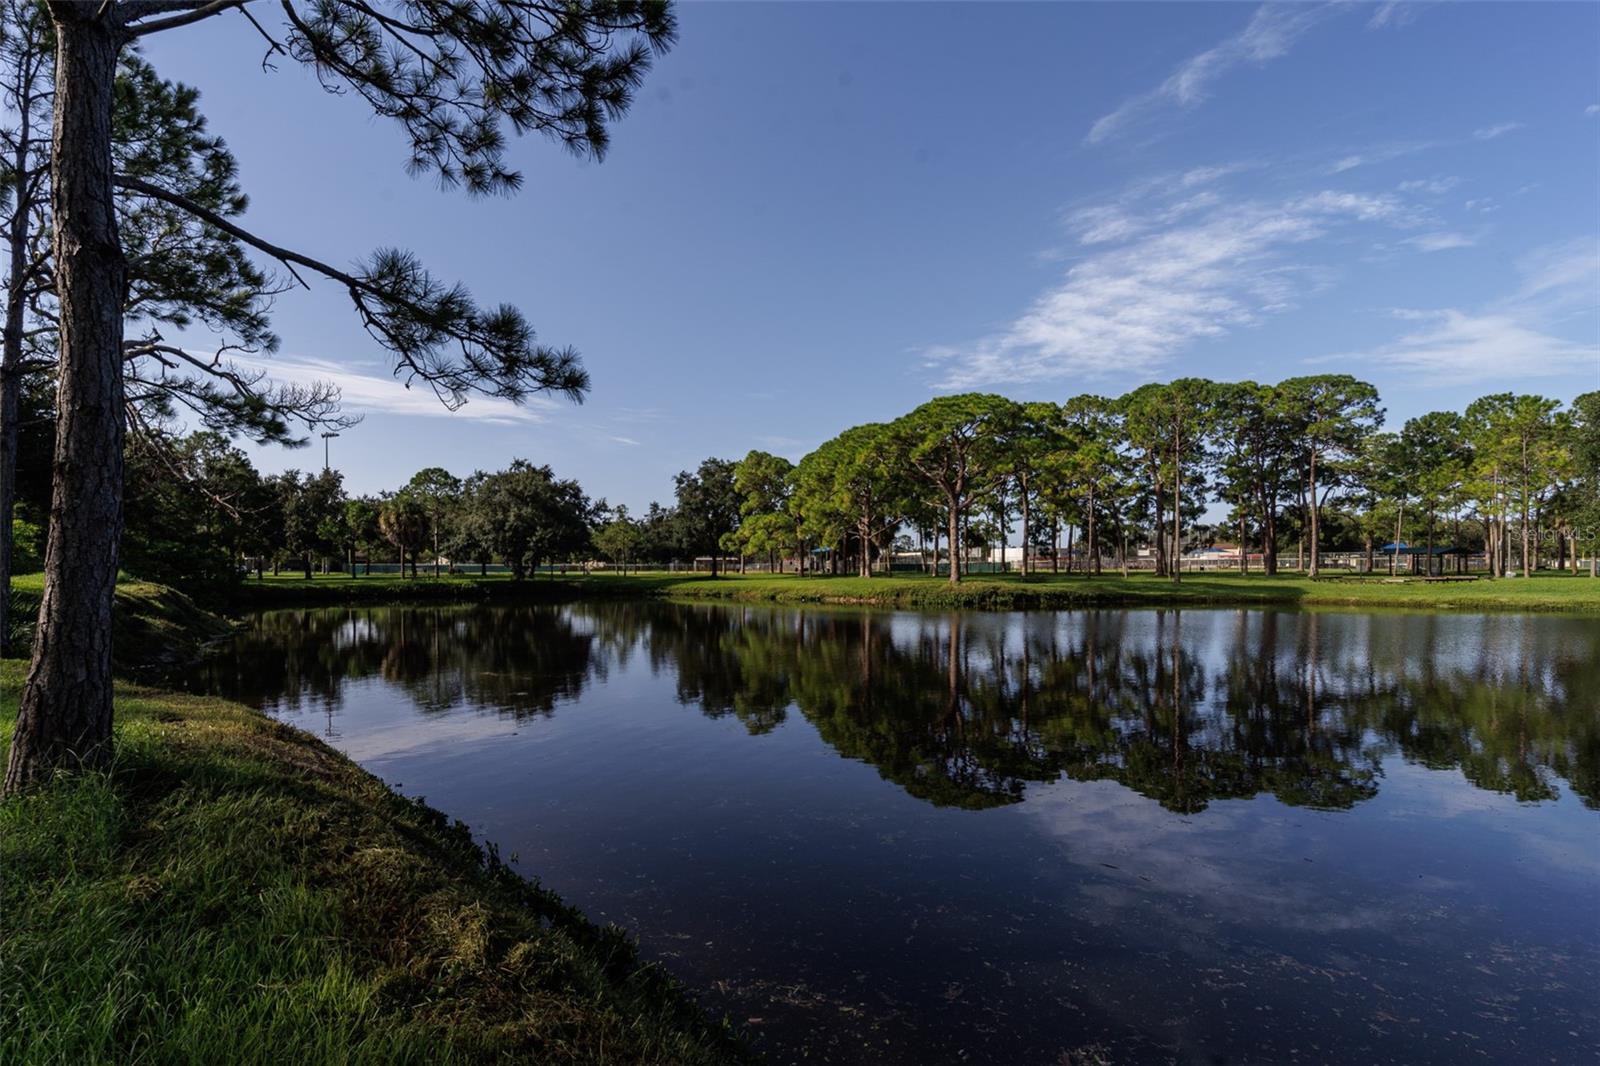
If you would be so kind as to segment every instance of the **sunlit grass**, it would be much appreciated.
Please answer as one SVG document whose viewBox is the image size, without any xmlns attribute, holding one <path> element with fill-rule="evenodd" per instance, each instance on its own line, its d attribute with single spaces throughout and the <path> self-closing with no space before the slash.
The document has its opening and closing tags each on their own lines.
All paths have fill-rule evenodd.
<svg viewBox="0 0 1600 1066">
<path fill-rule="evenodd" d="M 1103 574 L 973 575 L 952 588 L 946 579 L 917 574 L 873 577 L 724 574 L 650 572 L 625 576 L 612 573 L 543 575 L 514 584 L 505 574 L 481 578 L 467 574 L 413 578 L 396 575 L 289 577 L 247 581 L 240 591 L 241 606 L 252 606 L 430 599 L 526 598 L 632 595 L 797 603 L 855 603 L 928 608 L 1008 608 L 1140 605 L 1256 605 L 1386 607 L 1433 609 L 1600 611 L 1600 580 L 1581 575 L 1542 573 L 1532 577 L 1439 582 L 1387 579 L 1386 575 L 1312 580 L 1297 574 L 1189 573 L 1178 583 L 1149 574 Z"/>
<path fill-rule="evenodd" d="M 33 795 L 0 803 L 0 1063 L 333 1062 L 414 1063 L 501 1060 L 536 1062 L 723 1062 L 735 1056 L 728 1036 L 688 1007 L 661 971 L 641 966 L 622 934 L 594 927 L 558 899 L 485 861 L 464 828 L 404 799 L 307 735 L 226 702 L 124 687 L 119 701 L 116 764 L 111 773 L 66 777 Z M 0 755 L 10 738 L 22 663 L 4 663 Z"/>
</svg>

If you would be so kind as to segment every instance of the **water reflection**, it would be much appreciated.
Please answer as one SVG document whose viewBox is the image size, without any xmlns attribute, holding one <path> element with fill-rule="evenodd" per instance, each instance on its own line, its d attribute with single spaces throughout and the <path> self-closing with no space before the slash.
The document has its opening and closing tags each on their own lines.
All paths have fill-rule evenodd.
<svg viewBox="0 0 1600 1066">
<path fill-rule="evenodd" d="M 1267 794 L 1288 805 L 1341 810 L 1373 798 L 1381 787 L 1384 761 L 1398 756 L 1434 770 L 1457 770 L 1476 787 L 1537 804 L 1569 790 L 1591 809 L 1600 809 L 1600 719 L 1592 701 L 1600 686 L 1600 625 L 1578 618 L 1297 613 L 1262 611 L 1089 611 L 989 615 L 829 612 L 605 602 L 554 607 L 388 608 L 270 612 L 259 617 L 227 653 L 205 664 L 199 684 L 268 708 L 322 711 L 334 731 L 350 684 L 376 677 L 403 691 L 424 716 L 466 708 L 519 721 L 549 715 L 616 671 L 640 664 L 670 679 L 678 702 L 713 718 L 733 717 L 758 741 L 798 712 L 839 756 L 866 762 L 910 795 L 939 807 L 986 809 L 1020 803 L 1031 786 L 1058 780 L 1113 781 L 1176 813 L 1197 814 L 1215 801 Z"/>
</svg>

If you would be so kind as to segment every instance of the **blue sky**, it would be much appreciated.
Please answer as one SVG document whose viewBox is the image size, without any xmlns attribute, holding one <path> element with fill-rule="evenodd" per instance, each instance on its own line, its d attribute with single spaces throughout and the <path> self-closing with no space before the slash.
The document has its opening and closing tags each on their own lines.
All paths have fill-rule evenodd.
<svg viewBox="0 0 1600 1066">
<path fill-rule="evenodd" d="M 476 201 L 405 175 L 401 133 L 286 61 L 263 73 L 261 41 L 237 15 L 149 39 L 145 52 L 165 74 L 200 87 L 205 112 L 239 157 L 255 232 L 337 263 L 382 246 L 403 245 L 486 301 L 520 305 L 546 342 L 579 348 L 595 384 L 585 405 L 540 400 L 521 410 L 481 399 L 449 415 L 426 390 L 401 388 L 333 285 L 279 298 L 276 375 L 333 379 L 365 422 L 334 443 L 334 460 L 355 492 L 394 487 L 428 464 L 464 474 L 524 457 L 580 479 L 591 494 L 636 507 L 671 496 L 671 475 L 709 455 L 736 457 L 756 446 L 795 458 L 845 427 L 894 417 L 937 393 L 970 388 L 1054 401 L 1180 375 L 1267 380 L 1337 368 L 1378 383 L 1393 422 L 1496 390 L 1536 391 L 1565 398 L 1600 385 L 1600 4 L 727 4 L 680 5 L 681 39 L 649 75 L 604 164 L 580 161 L 537 137 L 516 142 L 512 156 L 528 180 L 517 196 Z M 256 451 L 264 468 L 316 467 L 320 453 Z"/>
</svg>

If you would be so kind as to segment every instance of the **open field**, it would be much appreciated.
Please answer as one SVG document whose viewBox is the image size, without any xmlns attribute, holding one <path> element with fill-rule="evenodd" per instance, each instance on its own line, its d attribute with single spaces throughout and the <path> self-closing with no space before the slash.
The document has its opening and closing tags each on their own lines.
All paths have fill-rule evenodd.
<svg viewBox="0 0 1600 1066">
<path fill-rule="evenodd" d="M 620 931 L 599 929 L 555 897 L 484 857 L 466 830 L 425 805 L 405 800 L 321 742 L 236 704 L 123 685 L 117 707 L 117 763 L 112 773 L 76 775 L 0 807 L 0 1062 L 436 1062 L 479 1061 L 712 1063 L 743 1057 L 729 1033 L 690 1007 L 662 971 L 642 965 Z M 0 755 L 10 738 L 23 663 L 0 663 Z"/>
<path fill-rule="evenodd" d="M 1542 574 L 1529 578 L 1437 582 L 1388 580 L 1384 576 L 1313 580 L 1296 575 L 1187 574 L 1179 584 L 1151 575 L 1085 577 L 1080 575 L 984 576 L 968 578 L 953 588 L 947 581 L 920 575 L 870 578 L 782 575 L 726 575 L 647 573 L 624 576 L 613 574 L 541 576 L 516 584 L 507 577 L 373 575 L 353 579 L 340 573 L 306 580 L 298 575 L 247 581 L 239 588 L 239 608 L 417 600 L 568 599 L 589 596 L 661 596 L 753 602 L 863 604 L 899 607 L 997 609 L 1138 606 L 1264 605 L 1461 610 L 1568 611 L 1600 612 L 1600 581 L 1581 576 Z"/>
</svg>

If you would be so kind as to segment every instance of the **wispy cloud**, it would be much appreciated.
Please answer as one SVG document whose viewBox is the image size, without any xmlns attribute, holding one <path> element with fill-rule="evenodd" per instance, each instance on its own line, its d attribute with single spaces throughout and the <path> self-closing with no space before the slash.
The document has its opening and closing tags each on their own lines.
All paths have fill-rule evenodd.
<svg viewBox="0 0 1600 1066">
<path fill-rule="evenodd" d="M 617 435 L 611 435 L 606 438 L 612 442 L 626 446 L 640 446 L 641 442 L 635 439 L 629 437 Z"/>
<path fill-rule="evenodd" d="M 1388 344 L 1354 356 L 1384 367 L 1443 373 L 1455 383 L 1571 374 L 1600 366 L 1600 347 L 1587 343 L 1570 341 L 1529 326 L 1510 314 L 1477 314 L 1451 309 L 1422 312 L 1409 311 L 1400 317 L 1425 324 Z"/>
<path fill-rule="evenodd" d="M 1415 324 L 1393 341 L 1363 352 L 1343 353 L 1320 361 L 1361 360 L 1386 367 L 1447 374 L 1452 381 L 1465 382 L 1600 372 L 1600 345 L 1589 323 L 1590 340 L 1571 340 L 1553 331 L 1561 322 L 1575 314 L 1594 318 L 1593 294 L 1600 289 L 1600 240 L 1589 238 L 1541 249 L 1518 262 L 1519 284 L 1509 297 L 1477 310 L 1400 308 L 1390 312 L 1395 319 Z"/>
<path fill-rule="evenodd" d="M 408 387 L 393 376 L 360 373 L 353 366 L 370 364 L 343 363 L 306 356 L 240 358 L 236 361 L 266 372 L 275 381 L 301 383 L 328 382 L 340 390 L 345 413 L 360 415 L 375 413 L 448 418 L 502 424 L 522 424 L 544 421 L 547 413 L 557 406 L 554 401 L 537 396 L 520 405 L 492 397 L 474 397 L 459 409 L 451 411 L 425 382 Z"/>
<path fill-rule="evenodd" d="M 1475 246 L 1478 242 L 1478 237 L 1453 231 L 1438 231 L 1412 237 L 1399 242 L 1415 248 L 1420 252 L 1428 253 Z"/>
<path fill-rule="evenodd" d="M 1561 316 L 1576 309 L 1593 314 L 1596 310 L 1595 295 L 1600 289 L 1600 237 L 1591 236 L 1542 247 L 1520 258 L 1516 265 L 1521 283 L 1509 299 L 1511 305 L 1545 317 Z"/>
<path fill-rule="evenodd" d="M 1367 24 L 1367 29 L 1397 28 L 1408 24 L 1414 19 L 1417 5 L 1399 0 L 1387 0 L 1377 7 Z"/>
<path fill-rule="evenodd" d="M 1327 172 L 1336 175 L 1361 167 L 1377 164 L 1443 147 L 1452 142 L 1436 140 L 1415 140 L 1376 145 L 1343 155 L 1328 166 Z"/>
<path fill-rule="evenodd" d="M 1504 122 L 1474 129 L 1469 135 L 1447 138 L 1417 139 L 1387 142 L 1360 148 L 1342 155 L 1327 167 L 1328 174 L 1340 174 L 1362 167 L 1374 165 L 1443 148 L 1455 147 L 1478 141 L 1494 140 L 1523 127 L 1520 122 Z"/>
<path fill-rule="evenodd" d="M 1174 216 L 1174 209 L 1188 201 L 1167 196 L 1149 204 L 1116 203 L 1116 238 L 1107 237 L 1110 215 L 1090 209 L 1068 215 L 1084 245 L 1116 244 L 1078 259 L 1058 284 L 1007 327 L 970 345 L 926 349 L 927 362 L 941 372 L 940 386 L 948 389 L 1003 382 L 1030 382 L 1074 376 L 1152 375 L 1169 359 L 1194 341 L 1218 337 L 1294 307 L 1297 299 L 1325 283 L 1325 271 L 1293 260 L 1285 253 L 1357 223 L 1409 229 L 1421 221 L 1416 212 L 1395 195 L 1325 190 L 1283 199 L 1228 202 L 1218 197 L 1202 207 Z"/>
<path fill-rule="evenodd" d="M 1460 182 L 1460 178 L 1452 176 L 1418 179 L 1399 182 L 1398 189 L 1403 192 L 1418 192 L 1433 195 L 1440 195 L 1454 189 Z"/>
<path fill-rule="evenodd" d="M 1600 103 L 1596 103 L 1587 106 L 1584 111 L 1585 117 L 1592 117 L 1600 115 Z"/>
<path fill-rule="evenodd" d="M 1503 122 L 1474 130 L 1472 136 L 1479 140 L 1493 140 L 1521 128 L 1523 124 L 1519 122 Z"/>
<path fill-rule="evenodd" d="M 1286 55 L 1300 37 L 1339 8 L 1333 4 L 1265 4 L 1256 10 L 1242 31 L 1185 60 L 1156 88 L 1128 100 L 1093 123 L 1085 138 L 1087 144 L 1098 144 L 1122 132 L 1125 128 L 1151 113 L 1167 107 L 1192 108 L 1207 99 L 1211 83 L 1244 62 L 1260 64 Z"/>
</svg>

